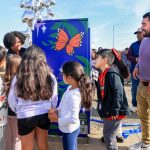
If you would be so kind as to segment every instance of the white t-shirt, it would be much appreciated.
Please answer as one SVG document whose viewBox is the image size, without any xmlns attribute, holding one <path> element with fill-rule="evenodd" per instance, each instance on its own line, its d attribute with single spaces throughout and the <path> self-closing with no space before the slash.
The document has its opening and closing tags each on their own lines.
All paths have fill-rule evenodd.
<svg viewBox="0 0 150 150">
<path fill-rule="evenodd" d="M 16 93 L 15 92 L 16 78 L 16 76 L 13 78 L 8 96 L 8 101 L 9 105 L 12 110 L 13 111 L 17 114 L 17 118 L 19 119 L 26 118 L 43 114 L 48 113 L 48 112 L 51 107 L 56 108 L 56 106 L 58 99 L 57 86 L 57 82 L 55 77 L 52 73 L 51 76 L 53 80 L 54 84 L 53 90 L 53 94 L 52 97 L 48 100 L 41 100 L 35 101 L 29 100 L 25 100 L 21 98 L 17 97 Z"/>
<path fill-rule="evenodd" d="M 63 132 L 66 133 L 71 133 L 80 127 L 79 113 L 81 108 L 81 97 L 80 93 L 79 88 L 78 88 L 71 90 L 70 89 L 71 87 L 69 86 L 67 90 L 65 92 L 61 100 L 59 107 L 57 108 L 58 112 L 59 119 L 58 120 L 59 129 Z"/>
</svg>

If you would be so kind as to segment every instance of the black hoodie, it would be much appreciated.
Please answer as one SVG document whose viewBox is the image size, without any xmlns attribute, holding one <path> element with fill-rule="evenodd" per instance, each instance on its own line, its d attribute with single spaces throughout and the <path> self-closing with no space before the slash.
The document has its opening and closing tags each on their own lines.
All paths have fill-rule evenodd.
<svg viewBox="0 0 150 150">
<path fill-rule="evenodd" d="M 125 116 L 130 114 L 130 113 L 126 96 L 125 91 L 123 86 L 124 82 L 124 79 L 116 72 L 114 68 L 111 67 L 108 71 L 105 76 L 104 93 L 104 98 L 102 99 L 101 95 L 100 86 L 98 82 L 96 84 L 97 88 L 98 102 L 98 112 L 101 118 L 107 118 L 112 116 L 125 115 Z"/>
</svg>

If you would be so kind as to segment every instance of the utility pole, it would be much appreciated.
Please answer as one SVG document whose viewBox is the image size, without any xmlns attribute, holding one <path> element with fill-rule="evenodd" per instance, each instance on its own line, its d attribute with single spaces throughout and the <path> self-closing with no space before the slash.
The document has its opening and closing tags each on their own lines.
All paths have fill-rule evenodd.
<svg viewBox="0 0 150 150">
<path fill-rule="evenodd" d="M 113 44 L 112 43 L 113 47 L 114 49 L 115 47 L 115 27 L 124 23 L 121 23 L 113 25 L 113 33 L 112 37 L 113 39 L 112 38 Z"/>
<path fill-rule="evenodd" d="M 113 49 L 114 47 L 114 31 L 115 25 L 113 25 Z"/>
</svg>

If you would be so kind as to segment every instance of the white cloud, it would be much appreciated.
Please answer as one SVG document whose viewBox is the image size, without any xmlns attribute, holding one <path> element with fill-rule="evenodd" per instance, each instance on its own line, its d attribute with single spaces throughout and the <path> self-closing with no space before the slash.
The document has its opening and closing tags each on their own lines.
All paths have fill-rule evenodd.
<svg viewBox="0 0 150 150">
<path fill-rule="evenodd" d="M 91 4 L 94 6 L 109 6 L 114 7 L 120 9 L 124 9 L 122 10 L 126 9 L 125 10 L 129 8 L 128 5 L 129 7 L 129 2 L 128 4 L 129 0 L 102 0 L 104 1 L 100 0 L 95 1 L 97 0 L 93 1 L 96 2 Z"/>
<path fill-rule="evenodd" d="M 135 5 L 132 10 L 133 10 L 133 12 L 137 15 L 135 16 L 139 17 L 143 16 L 143 14 L 149 11 L 150 11 L 150 0 L 138 0 L 140 1 L 136 1 Z"/>
<path fill-rule="evenodd" d="M 111 24 L 110 22 L 106 22 L 104 23 L 99 25 L 95 25 L 93 24 L 89 27 L 91 27 L 91 34 L 92 48 L 97 48 L 101 46 L 105 45 L 104 39 L 105 40 L 107 36 L 105 33 L 106 28 Z M 106 42 L 107 44 L 107 41 Z"/>
</svg>

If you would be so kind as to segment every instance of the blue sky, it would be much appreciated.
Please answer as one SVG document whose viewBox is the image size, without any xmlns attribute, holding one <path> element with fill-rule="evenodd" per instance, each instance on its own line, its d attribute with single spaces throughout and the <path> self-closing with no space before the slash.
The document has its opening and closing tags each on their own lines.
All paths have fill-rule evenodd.
<svg viewBox="0 0 150 150">
<path fill-rule="evenodd" d="M 120 50 L 124 49 L 126 47 L 130 46 L 130 44 L 136 40 L 136 36 L 132 33 L 139 27 L 140 27 L 143 14 L 150 11 L 150 0 L 56 0 L 56 5 L 52 7 L 52 9 L 55 15 L 55 19 L 82 18 L 89 18 L 89 25 L 91 29 L 91 44 L 94 49 L 100 46 L 110 48 L 112 47 L 112 29 L 115 25 L 115 47 Z M 20 4 L 21 0 L 1 0 L 0 11 L 1 11 L 0 16 L 1 20 L 0 27 L 1 30 L 0 35 L 0 44 L 2 44 L 4 34 L 13 30 L 24 31 L 26 30 L 27 26 L 26 24 L 21 22 L 21 18 L 25 9 L 20 8 Z"/>
</svg>

